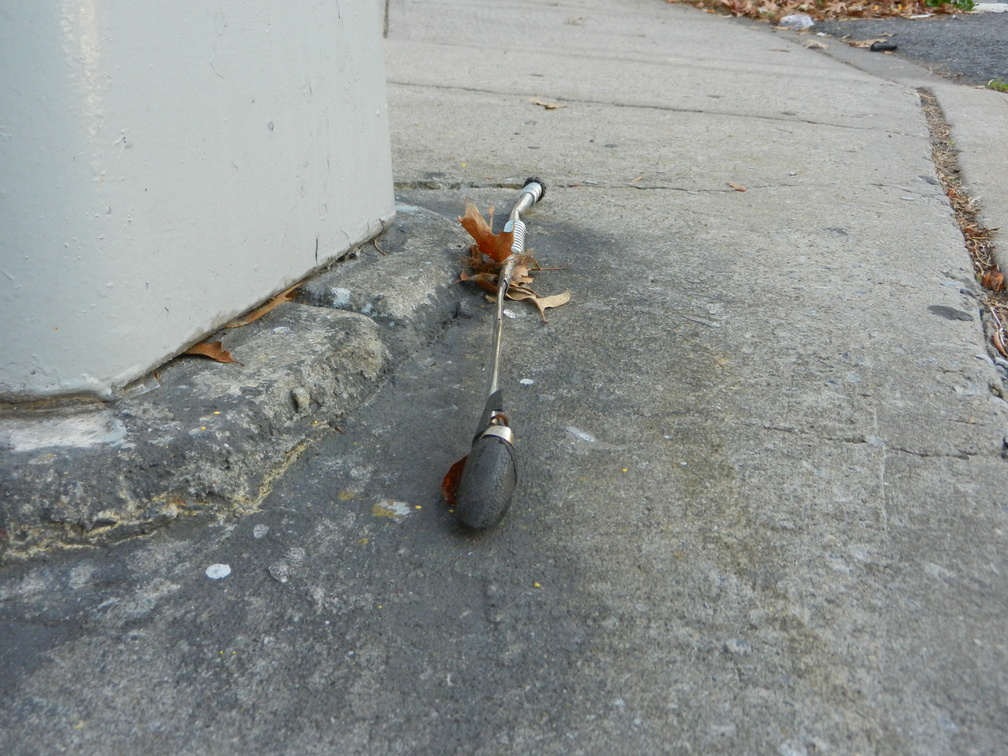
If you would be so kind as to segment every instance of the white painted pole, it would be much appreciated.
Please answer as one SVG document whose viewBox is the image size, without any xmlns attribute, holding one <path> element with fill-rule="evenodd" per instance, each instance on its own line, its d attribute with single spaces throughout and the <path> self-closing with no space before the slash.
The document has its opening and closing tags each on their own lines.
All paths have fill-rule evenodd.
<svg viewBox="0 0 1008 756">
<path fill-rule="evenodd" d="M 117 0 L 0 0 L 0 401 L 83 394 L 105 398 L 224 323 L 375 233 L 395 213 L 382 52 L 382 10 L 374 0 L 181 0 L 155 5 Z"/>
</svg>

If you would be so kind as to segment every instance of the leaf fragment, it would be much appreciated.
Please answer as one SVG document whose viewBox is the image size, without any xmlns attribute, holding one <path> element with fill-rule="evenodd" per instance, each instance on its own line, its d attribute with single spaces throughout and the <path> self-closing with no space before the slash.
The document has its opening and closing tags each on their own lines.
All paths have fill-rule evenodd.
<svg viewBox="0 0 1008 756">
<path fill-rule="evenodd" d="M 531 103 L 542 107 L 546 110 L 554 110 L 567 107 L 566 104 L 546 101 L 535 98 L 530 98 Z"/>
<path fill-rule="evenodd" d="M 275 296 L 259 308 L 241 318 L 226 325 L 225 328 L 233 328 L 245 326 L 257 320 L 280 305 L 295 298 L 297 290 L 302 284 L 298 283 Z"/>
<path fill-rule="evenodd" d="M 1008 345 L 1006 345 L 1004 337 L 1000 329 L 995 331 L 992 337 L 992 342 L 1003 357 L 1008 358 Z"/>
<path fill-rule="evenodd" d="M 1004 291 L 1006 287 L 1005 276 L 998 268 L 991 268 L 985 272 L 981 279 L 981 284 L 986 288 L 995 292 Z"/>
<path fill-rule="evenodd" d="M 188 355 L 204 356 L 221 363 L 241 363 L 234 359 L 228 351 L 223 348 L 221 340 L 213 342 L 203 342 L 196 344 L 184 353 Z"/>
<path fill-rule="evenodd" d="M 446 503 L 450 506 L 455 506 L 456 500 L 457 490 L 467 458 L 467 456 L 455 462 L 451 467 L 443 479 L 441 488 L 443 497 Z"/>
<path fill-rule="evenodd" d="M 459 280 L 463 282 L 472 282 L 476 284 L 481 288 L 491 293 L 496 294 L 497 290 L 497 286 L 496 275 L 486 272 L 480 272 L 473 275 L 469 275 L 464 271 L 460 273 Z"/>
<path fill-rule="evenodd" d="M 747 188 L 744 186 L 730 181 L 726 184 L 733 189 L 738 192 L 747 192 Z"/>
</svg>

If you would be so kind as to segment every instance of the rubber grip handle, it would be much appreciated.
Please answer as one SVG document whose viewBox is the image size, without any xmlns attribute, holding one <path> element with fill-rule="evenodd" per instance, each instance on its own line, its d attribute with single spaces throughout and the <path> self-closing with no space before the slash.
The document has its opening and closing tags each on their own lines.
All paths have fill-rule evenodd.
<svg viewBox="0 0 1008 756">
<path fill-rule="evenodd" d="M 458 521 L 476 530 L 485 530 L 498 524 L 508 511 L 517 481 L 516 459 L 513 446 L 502 438 L 493 435 L 479 437 L 474 443 L 466 461 L 456 493 L 455 516 Z"/>
</svg>

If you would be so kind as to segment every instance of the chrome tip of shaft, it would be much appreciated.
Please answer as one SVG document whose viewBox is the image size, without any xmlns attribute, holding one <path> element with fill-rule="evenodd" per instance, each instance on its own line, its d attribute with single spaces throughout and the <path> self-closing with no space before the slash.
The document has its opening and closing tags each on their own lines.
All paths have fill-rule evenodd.
<svg viewBox="0 0 1008 756">
<path fill-rule="evenodd" d="M 533 203 L 539 201 L 545 196 L 546 190 L 546 185 L 539 177 L 528 177 L 525 182 L 522 189 L 523 193 L 527 193 L 532 194 L 534 198 Z"/>
</svg>

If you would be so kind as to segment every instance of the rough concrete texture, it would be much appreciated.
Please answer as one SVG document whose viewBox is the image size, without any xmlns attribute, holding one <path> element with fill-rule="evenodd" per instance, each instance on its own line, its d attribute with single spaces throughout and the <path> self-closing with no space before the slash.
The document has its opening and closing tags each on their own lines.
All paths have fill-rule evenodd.
<svg viewBox="0 0 1008 756">
<path fill-rule="evenodd" d="M 2 556 L 27 555 L 52 546 L 106 543 L 140 533 L 189 514 L 209 515 L 254 509 L 269 489 L 270 482 L 295 459 L 307 442 L 338 427 L 339 419 L 374 391 L 412 342 L 428 341 L 452 315 L 455 301 L 448 295 L 460 253 L 446 248 L 454 229 L 445 218 L 413 206 L 399 206 L 397 219 L 378 239 L 304 284 L 298 297 L 245 327 L 224 330 L 207 340 L 220 340 L 237 363 L 216 363 L 202 357 L 182 356 L 130 388 L 120 400 L 108 403 L 67 403 L 29 407 L 5 406 L 0 412 L 0 519 Z"/>
<path fill-rule="evenodd" d="M 394 161 L 402 202 L 452 217 L 466 199 L 505 209 L 525 175 L 540 174 L 550 189 L 528 218 L 530 243 L 544 267 L 536 288 L 573 294 L 544 324 L 534 310 L 516 303 L 504 329 L 501 381 L 520 466 L 514 506 L 499 527 L 479 536 L 457 528 L 438 491 L 445 469 L 467 451 L 485 393 L 492 311 L 477 291 L 448 289 L 466 305 L 428 344 L 417 338 L 384 385 L 276 477 L 255 512 L 208 526 L 190 520 L 111 548 L 54 553 L 3 568 L 0 580 L 0 751 L 101 753 L 602 754 L 991 754 L 1004 752 L 1008 685 L 1007 405 L 981 326 L 975 284 L 950 208 L 935 181 L 926 122 L 914 87 L 850 67 L 803 47 L 799 39 L 656 0 L 392 0 L 387 51 Z M 333 302 L 387 305 L 338 281 L 308 292 Z M 567 106 L 547 111 L 533 98 Z M 363 268 L 385 260 L 374 249 Z"/>
</svg>

